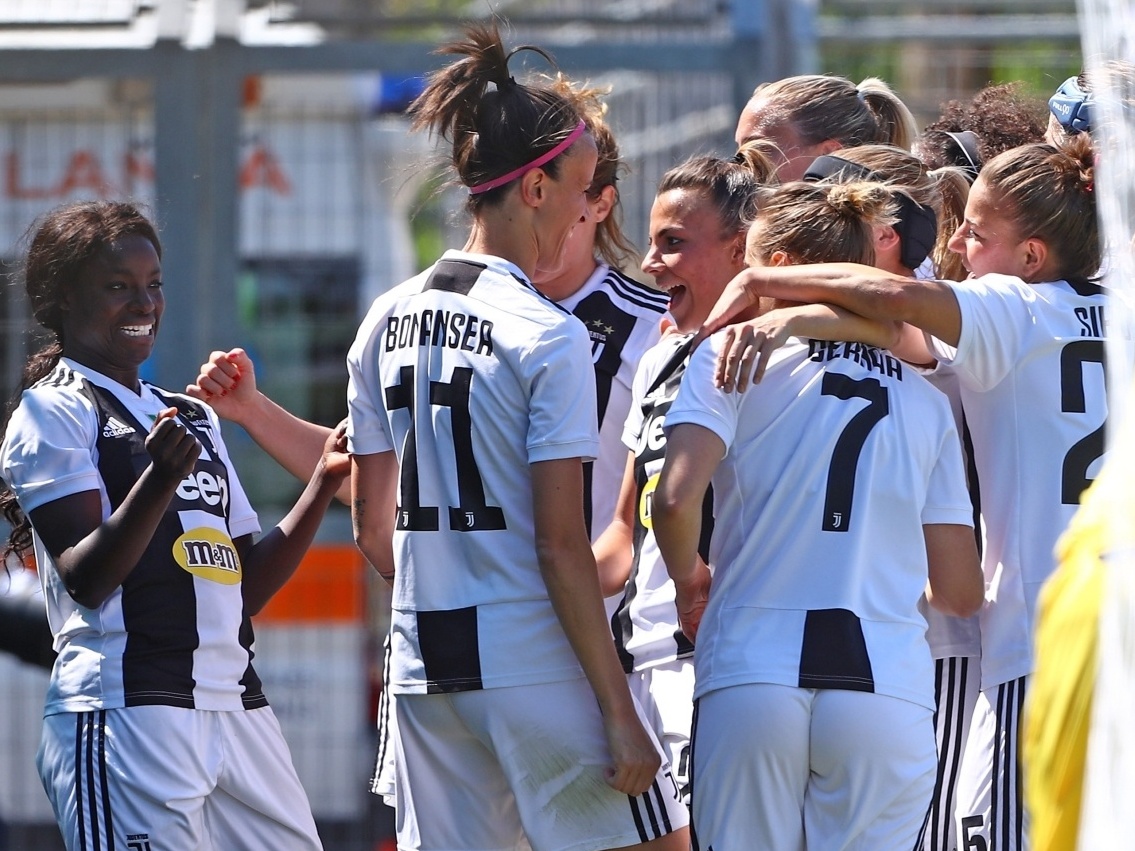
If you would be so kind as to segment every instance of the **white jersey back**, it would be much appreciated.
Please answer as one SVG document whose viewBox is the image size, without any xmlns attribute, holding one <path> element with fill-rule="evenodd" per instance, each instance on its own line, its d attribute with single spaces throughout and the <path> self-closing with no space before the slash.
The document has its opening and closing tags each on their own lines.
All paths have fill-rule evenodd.
<svg viewBox="0 0 1135 851">
<path fill-rule="evenodd" d="M 1062 282 L 1028 285 L 1013 277 L 991 275 L 949 284 L 958 300 L 962 318 L 960 339 L 956 349 L 933 339 L 934 352 L 957 373 L 978 472 L 987 543 L 983 555 L 988 600 L 981 617 L 983 690 L 1032 672 L 1032 641 L 1037 593 L 1055 566 L 1054 545 L 1075 512 L 1082 491 L 1095 478 L 1103 462 L 1107 403 L 1104 382 L 1104 294 L 1097 285 Z"/>
<path fill-rule="evenodd" d="M 696 351 L 666 424 L 695 423 L 719 435 L 728 450 L 713 478 L 715 525 L 710 550 L 714 581 L 695 647 L 696 695 L 741 683 L 771 683 L 806 688 L 839 688 L 884 694 L 934 707 L 933 665 L 925 638 L 926 624 L 916 608 L 928 577 L 923 524 L 973 524 L 958 439 L 946 399 L 920 376 L 887 353 L 858 343 L 792 340 L 774 355 L 763 381 L 743 394 L 726 394 L 713 385 L 714 362 L 722 344 L 720 334 Z"/>
<path fill-rule="evenodd" d="M 580 322 L 536 292 L 518 268 L 500 258 L 450 251 L 432 268 L 375 300 L 348 355 L 351 452 L 364 455 L 396 450 L 401 466 L 394 545 L 396 572 L 393 600 L 391 689 L 396 693 L 463 690 L 561 680 L 582 675 L 550 603 L 536 558 L 530 464 L 547 460 L 594 457 L 597 447 L 594 385 L 589 369 L 588 335 Z"/>
<path fill-rule="evenodd" d="M 599 448 L 596 460 L 585 467 L 585 487 L 589 499 L 586 507 L 590 534 L 593 541 L 604 531 L 612 519 L 626 464 L 626 450 L 620 437 L 631 403 L 631 385 L 640 359 L 660 338 L 660 322 L 668 309 L 668 296 L 633 280 L 605 264 L 601 264 L 579 290 L 558 303 L 583 322 L 591 338 L 599 435 Z"/>
</svg>

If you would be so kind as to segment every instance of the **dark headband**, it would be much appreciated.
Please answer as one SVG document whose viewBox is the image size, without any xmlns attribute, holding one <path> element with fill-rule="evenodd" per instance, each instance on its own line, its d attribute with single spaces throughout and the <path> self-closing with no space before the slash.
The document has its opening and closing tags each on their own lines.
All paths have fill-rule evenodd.
<svg viewBox="0 0 1135 851">
<path fill-rule="evenodd" d="M 903 191 L 891 191 L 892 196 L 898 205 L 898 222 L 893 226 L 900 238 L 900 260 L 905 268 L 917 269 L 926 259 L 937 240 L 937 216 L 931 208 L 920 205 Z M 831 155 L 825 155 L 815 159 L 805 173 L 803 179 L 809 182 L 818 182 L 834 178 L 833 182 L 847 182 L 848 178 L 858 179 L 886 184 L 882 177 L 865 166 Z"/>
</svg>

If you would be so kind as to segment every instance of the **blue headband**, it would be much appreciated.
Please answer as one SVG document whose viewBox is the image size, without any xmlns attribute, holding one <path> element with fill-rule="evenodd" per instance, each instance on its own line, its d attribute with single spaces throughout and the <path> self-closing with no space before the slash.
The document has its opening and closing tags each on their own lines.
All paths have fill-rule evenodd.
<svg viewBox="0 0 1135 851">
<path fill-rule="evenodd" d="M 1091 128 L 1093 102 L 1091 93 L 1084 91 L 1079 85 L 1076 77 L 1069 77 L 1048 101 L 1049 110 L 1068 133 L 1090 132 Z"/>
</svg>

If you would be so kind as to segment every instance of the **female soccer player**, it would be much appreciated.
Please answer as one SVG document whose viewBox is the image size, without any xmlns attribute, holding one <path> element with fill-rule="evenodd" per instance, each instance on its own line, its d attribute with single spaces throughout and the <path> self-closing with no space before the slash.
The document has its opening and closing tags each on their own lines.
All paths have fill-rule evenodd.
<svg viewBox="0 0 1135 851">
<path fill-rule="evenodd" d="M 151 223 L 129 203 L 93 202 L 64 206 L 45 216 L 34 234 L 26 262 L 26 288 L 36 319 L 55 338 L 31 358 L 25 370 L 24 390 L 6 428 L 0 459 L 5 481 L 13 488 L 0 499 L 13 528 L 10 544 L 17 551 L 34 549 L 58 653 L 47 696 L 38 767 L 67 847 L 286 848 L 321 848 L 310 808 L 252 663 L 253 634 L 250 619 L 287 580 L 310 544 L 329 501 L 350 470 L 342 428 L 332 433 L 305 490 L 285 520 L 255 544 L 259 526 L 225 450 L 218 420 L 205 405 L 139 380 L 139 369 L 152 352 L 165 308 L 158 236 Z"/>
<path fill-rule="evenodd" d="M 394 583 L 390 689 L 397 695 L 396 805 L 400 846 L 452 848 L 514 848 L 526 839 L 535 848 L 685 847 L 687 818 L 655 740 L 644 728 L 610 640 L 583 518 L 583 459 L 594 457 L 597 441 L 593 384 L 579 364 L 591 362 L 585 328 L 533 289 L 532 279 L 558 271 L 571 230 L 585 213 L 597 157 L 595 143 L 571 102 L 550 88 L 515 83 L 495 28 L 472 27 L 463 41 L 442 48 L 459 59 L 436 74 L 412 108 L 415 127 L 430 129 L 452 143 L 453 169 L 468 192 L 472 229 L 463 251 L 449 251 L 432 267 L 374 302 L 348 355 L 354 523 L 357 541 L 374 566 Z"/>
<path fill-rule="evenodd" d="M 935 768 L 933 667 L 917 602 L 929 583 L 930 600 L 955 614 L 970 614 L 981 601 L 981 582 L 958 438 L 945 398 L 894 356 L 868 345 L 795 338 L 776 353 L 761 384 L 742 396 L 726 393 L 713 383 L 719 336 L 696 352 L 667 419 L 667 456 L 654 499 L 654 528 L 689 636 L 696 638 L 696 703 L 693 742 L 693 811 L 696 834 L 705 847 L 731 848 L 740 836 L 753 848 L 914 848 L 933 791 Z M 791 183 L 771 192 L 749 234 L 749 260 L 756 268 L 836 258 L 872 261 L 875 229 L 895 223 L 891 194 L 879 184 L 828 185 Z M 713 481 L 715 522 L 710 572 L 697 556 L 702 498 Z"/>
</svg>

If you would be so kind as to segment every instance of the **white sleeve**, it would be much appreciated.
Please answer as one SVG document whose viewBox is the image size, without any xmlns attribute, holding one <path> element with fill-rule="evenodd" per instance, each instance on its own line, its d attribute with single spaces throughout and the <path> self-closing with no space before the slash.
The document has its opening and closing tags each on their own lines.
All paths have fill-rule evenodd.
<svg viewBox="0 0 1135 851">
<path fill-rule="evenodd" d="M 735 437 L 740 403 L 744 396 L 738 393 L 726 393 L 714 384 L 715 363 L 721 349 L 723 336 L 719 333 L 714 335 L 695 350 L 683 376 L 677 397 L 666 414 L 665 427 L 666 432 L 679 423 L 689 423 L 701 426 L 717 435 L 725 445 L 727 455 Z"/>
<path fill-rule="evenodd" d="M 957 347 L 953 347 L 938 339 L 930 338 L 931 349 L 939 359 L 953 368 L 963 383 L 973 390 L 985 391 L 1000 383 L 1019 361 L 1026 334 L 1033 320 L 1031 307 L 1037 296 L 1032 288 L 1018 279 L 1001 275 L 987 275 L 980 278 L 948 283 L 957 299 L 961 316 L 961 328 Z"/>
<path fill-rule="evenodd" d="M 349 378 L 347 394 L 348 408 L 348 424 L 347 431 L 348 449 L 352 454 L 369 455 L 390 451 L 395 448 L 386 415 L 376 349 L 381 340 L 381 323 L 388 315 L 376 303 L 364 319 L 348 352 L 347 365 Z"/>
<path fill-rule="evenodd" d="M 967 486 L 963 452 L 952 414 L 948 411 L 948 404 L 944 398 L 933 400 L 938 404 L 942 438 L 937 458 L 929 479 L 926 499 L 921 516 L 922 525 L 947 524 L 973 526 L 973 507 Z"/>
<path fill-rule="evenodd" d="M 529 463 L 577 457 L 593 461 L 598 453 L 598 429 L 594 377 L 591 369 L 582 369 L 581 364 L 591 364 L 591 347 L 586 328 L 575 317 L 568 317 L 566 321 L 545 333 L 525 355 L 521 362 L 529 390 L 529 426 L 526 444 Z"/>
<path fill-rule="evenodd" d="M 93 406 L 82 394 L 52 387 L 40 387 L 24 392 L 7 426 L 0 461 L 4 478 L 15 494 L 22 510 L 27 513 L 64 497 L 91 490 L 101 491 L 101 482 L 95 458 L 98 418 Z"/>
</svg>

